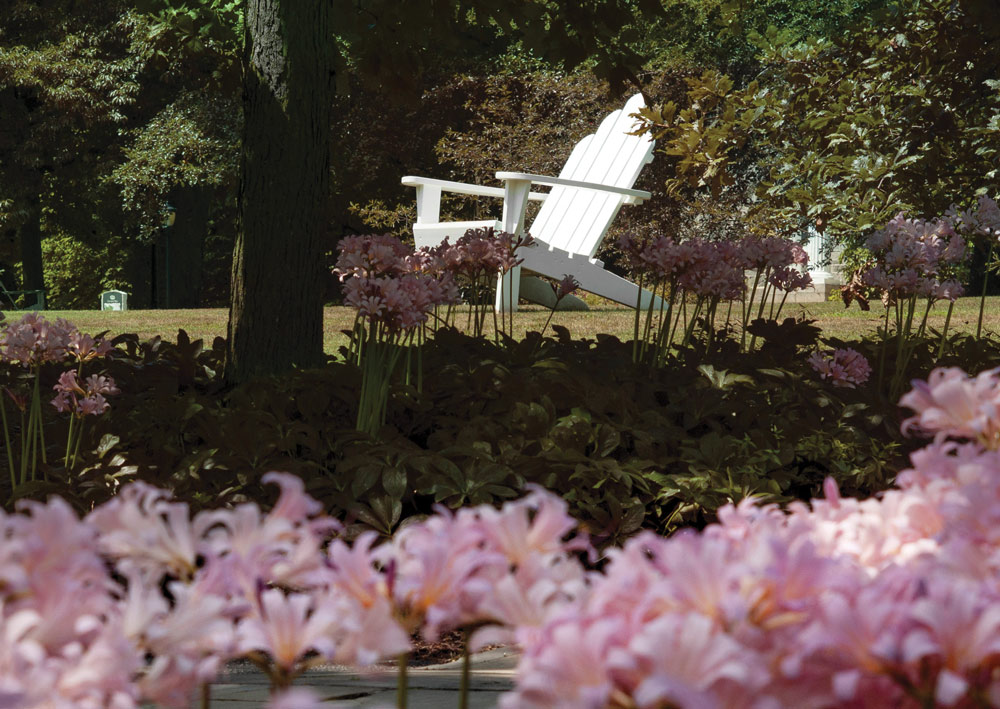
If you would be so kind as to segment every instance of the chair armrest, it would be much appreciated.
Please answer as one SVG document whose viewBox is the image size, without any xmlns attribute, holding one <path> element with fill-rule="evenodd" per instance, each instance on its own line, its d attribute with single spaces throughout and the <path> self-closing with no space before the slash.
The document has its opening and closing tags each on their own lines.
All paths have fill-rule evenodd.
<svg viewBox="0 0 1000 709">
<path fill-rule="evenodd" d="M 496 172 L 496 178 L 502 180 L 526 180 L 536 184 L 571 187 L 608 192 L 625 196 L 625 202 L 631 204 L 640 204 L 645 200 L 651 198 L 651 193 L 645 191 L 631 189 L 596 183 L 524 173 L 506 172 Z"/>
<path fill-rule="evenodd" d="M 505 190 L 499 187 L 490 187 L 437 179 L 414 176 L 404 176 L 401 181 L 404 186 L 415 187 L 429 186 L 438 188 L 442 191 L 460 194 L 504 198 Z M 536 193 L 529 193 L 529 200 L 542 201 L 548 197 L 548 193 Z"/>
</svg>

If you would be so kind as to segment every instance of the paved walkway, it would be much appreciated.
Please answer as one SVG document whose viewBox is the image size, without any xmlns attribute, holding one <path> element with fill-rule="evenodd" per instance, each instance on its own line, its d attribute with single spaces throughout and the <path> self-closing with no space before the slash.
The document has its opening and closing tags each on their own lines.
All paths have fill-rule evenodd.
<svg viewBox="0 0 1000 709">
<path fill-rule="evenodd" d="M 312 670 L 297 680 L 294 686 L 310 688 L 332 709 L 395 707 L 396 695 L 396 681 L 395 668 L 387 667 L 384 672 L 376 674 L 361 674 L 354 671 L 331 668 Z M 473 655 L 469 699 L 469 709 L 492 709 L 496 707 L 501 693 L 513 687 L 517 652 L 503 648 Z M 409 669 L 408 676 L 408 709 L 444 709 L 457 706 L 461 667 L 461 661 Z M 248 709 L 265 706 L 269 696 L 269 684 L 267 678 L 256 670 L 235 668 L 221 675 L 217 683 L 212 686 L 211 705 L 213 709 Z"/>
</svg>

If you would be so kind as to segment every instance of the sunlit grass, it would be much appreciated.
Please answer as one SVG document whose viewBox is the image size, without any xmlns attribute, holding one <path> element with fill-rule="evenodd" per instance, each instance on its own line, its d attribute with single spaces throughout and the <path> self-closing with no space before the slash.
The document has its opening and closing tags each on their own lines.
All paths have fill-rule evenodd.
<svg viewBox="0 0 1000 709">
<path fill-rule="evenodd" d="M 226 309 L 190 309 L 185 310 L 73 311 L 46 311 L 46 317 L 65 317 L 86 332 L 95 333 L 107 330 L 112 336 L 123 333 L 135 333 L 145 340 L 157 335 L 174 342 L 179 329 L 184 329 L 192 339 L 203 339 L 208 346 L 215 337 L 225 337 L 228 314 Z M 870 312 L 862 312 L 856 304 L 847 309 L 837 302 L 801 304 L 786 304 L 781 316 L 813 318 L 826 335 L 847 339 L 873 334 L 883 319 L 885 312 L 880 303 L 874 303 Z M 599 334 L 610 334 L 624 340 L 631 339 L 634 315 L 632 309 L 620 306 L 598 306 L 586 312 L 556 312 L 551 324 L 568 328 L 573 337 L 594 339 Z M 341 331 L 351 329 L 354 318 L 353 310 L 345 307 L 329 307 L 324 309 L 324 348 L 329 353 L 334 353 L 348 341 Z M 950 325 L 950 332 L 975 332 L 979 309 L 979 299 L 970 297 L 957 301 Z M 524 305 L 514 318 L 515 336 L 521 339 L 526 331 L 541 330 L 550 312 L 541 306 Z M 987 299 L 983 330 L 1000 333 L 1000 295 Z M 939 329 L 943 327 L 948 304 L 938 304 L 933 308 L 928 327 Z M 460 309 L 455 322 L 460 329 L 465 328 L 468 311 Z M 489 336 L 492 337 L 492 320 L 488 318 Z"/>
</svg>

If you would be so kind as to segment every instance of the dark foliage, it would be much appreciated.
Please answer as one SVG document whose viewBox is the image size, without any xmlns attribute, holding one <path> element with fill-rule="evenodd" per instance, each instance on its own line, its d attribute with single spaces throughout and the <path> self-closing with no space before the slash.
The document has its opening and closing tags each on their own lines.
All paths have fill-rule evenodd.
<svg viewBox="0 0 1000 709">
<path fill-rule="evenodd" d="M 815 496 L 825 476 L 833 476 L 846 494 L 865 496 L 888 486 L 908 451 L 919 444 L 898 434 L 903 413 L 872 386 L 835 390 L 815 377 L 802 352 L 814 346 L 819 332 L 810 322 L 758 322 L 753 326 L 764 343 L 756 353 L 741 356 L 730 340 L 708 353 L 697 347 L 681 352 L 663 369 L 631 364 L 631 345 L 609 336 L 576 341 L 561 327 L 553 339 L 533 334 L 506 347 L 443 330 L 424 347 L 424 392 L 399 384 L 393 390 L 388 423 L 377 440 L 353 430 L 359 379 L 357 368 L 339 361 L 281 378 L 259 379 L 227 392 L 218 375 L 225 342 L 218 338 L 210 349 L 180 332 L 176 343 L 120 336 L 116 353 L 104 365 L 123 391 L 88 433 L 82 462 L 72 477 L 50 464 L 45 481 L 22 487 L 18 496 L 62 495 L 84 510 L 109 496 L 123 483 L 138 478 L 170 489 L 199 508 L 256 500 L 266 504 L 274 492 L 259 483 L 265 471 L 286 469 L 305 478 L 309 492 L 356 526 L 389 533 L 407 518 L 428 513 L 437 502 L 453 508 L 517 497 L 529 482 L 559 492 L 600 542 L 618 541 L 642 527 L 664 530 L 711 521 L 718 506 L 747 497 L 779 502 Z M 962 363 L 969 372 L 1000 365 L 1000 342 L 954 336 L 941 365 Z M 926 376 L 938 342 L 927 339 L 914 359 L 914 376 Z M 877 343 L 828 341 L 825 346 L 851 346 L 876 362 Z M 65 421 L 52 413 L 47 441 L 60 441 Z"/>
</svg>

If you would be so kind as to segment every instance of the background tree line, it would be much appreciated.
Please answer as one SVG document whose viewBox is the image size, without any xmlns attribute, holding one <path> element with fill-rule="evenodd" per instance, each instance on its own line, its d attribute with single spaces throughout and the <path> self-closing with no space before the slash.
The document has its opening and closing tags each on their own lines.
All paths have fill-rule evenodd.
<svg viewBox="0 0 1000 709">
<path fill-rule="evenodd" d="M 321 190 L 322 214 L 315 247 L 329 259 L 341 234 L 406 230 L 414 205 L 398 179 L 409 172 L 482 183 L 498 168 L 556 173 L 574 143 L 639 85 L 653 105 L 646 124 L 659 140 L 658 155 L 638 184 L 658 197 L 624 215 L 615 228 L 676 233 L 795 232 L 814 224 L 851 243 L 901 207 L 923 214 L 941 213 L 950 203 L 997 191 L 1000 35 L 992 0 L 831 0 L 824 2 L 681 0 L 571 4 L 528 2 L 515 11 L 493 1 L 400 3 L 331 1 L 316 26 L 298 27 L 279 0 L 188 0 L 15 0 L 0 23 L 0 278 L 8 289 L 47 289 L 50 307 L 95 307 L 99 291 L 114 286 L 130 292 L 132 307 L 191 307 L 229 302 L 234 245 L 259 222 L 274 243 L 290 238 L 252 206 L 267 200 L 247 197 L 245 146 L 268 143 L 269 131 L 249 138 L 244 116 L 252 40 L 268 32 L 303 49 L 309 32 L 325 32 L 321 50 L 331 73 L 310 80 L 329 83 L 322 120 L 333 148 Z M 262 174 L 259 196 L 279 192 L 284 174 Z M 488 208 L 473 201 L 456 201 L 447 205 L 457 216 Z M 335 282 L 318 276 L 322 300 L 336 299 Z"/>
</svg>

